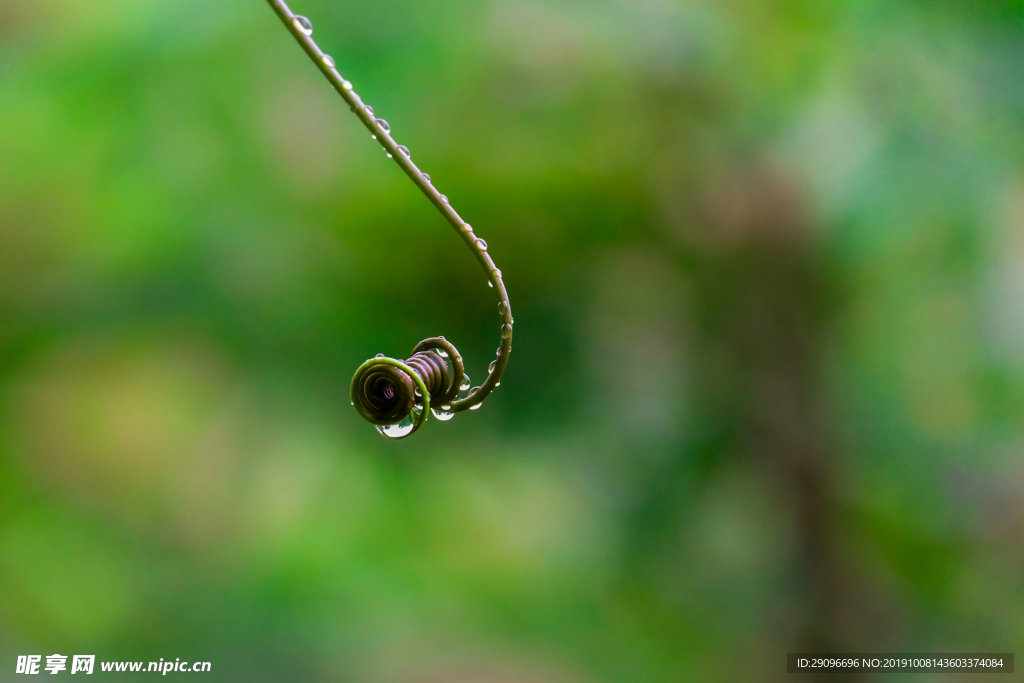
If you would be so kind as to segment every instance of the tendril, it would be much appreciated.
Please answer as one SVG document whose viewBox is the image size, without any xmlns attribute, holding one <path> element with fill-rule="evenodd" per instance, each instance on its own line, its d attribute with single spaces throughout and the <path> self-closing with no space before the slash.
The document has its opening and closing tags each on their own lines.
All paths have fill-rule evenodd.
<svg viewBox="0 0 1024 683">
<path fill-rule="evenodd" d="M 487 379 L 460 399 L 459 395 L 468 385 L 461 354 L 441 336 L 420 342 L 406 361 L 380 356 L 367 361 L 356 371 L 351 388 L 352 401 L 361 416 L 376 426 L 381 433 L 392 438 L 404 438 L 419 430 L 434 406 L 438 416 L 447 419 L 454 413 L 478 408 L 499 383 L 510 357 L 513 321 L 509 300 L 501 273 L 490 256 L 487 243 L 453 209 L 447 197 L 438 191 L 429 175 L 422 172 L 412 161 L 409 149 L 395 142 L 388 122 L 376 116 L 373 108 L 363 103 L 350 82 L 342 77 L 333 58 L 323 52 L 312 38 L 313 25 L 307 18 L 294 14 L 284 0 L 267 0 L 293 36 L 386 152 L 412 180 L 452 226 L 475 255 L 497 296 L 500 322 L 500 341 L 495 360 L 489 366 Z"/>
</svg>

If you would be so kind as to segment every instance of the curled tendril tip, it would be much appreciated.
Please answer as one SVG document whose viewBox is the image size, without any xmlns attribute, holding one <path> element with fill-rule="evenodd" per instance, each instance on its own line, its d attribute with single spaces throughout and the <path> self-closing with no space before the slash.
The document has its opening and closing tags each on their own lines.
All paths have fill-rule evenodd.
<svg viewBox="0 0 1024 683">
<path fill-rule="evenodd" d="M 363 102 L 351 83 L 340 75 L 335 60 L 321 50 L 313 39 L 313 26 L 309 19 L 293 13 L 284 0 L 267 0 L 296 40 L 387 153 L 412 180 L 452 226 L 475 255 L 497 296 L 500 322 L 500 341 L 495 360 L 489 366 L 487 379 L 462 397 L 469 385 L 462 358 L 456 348 L 443 337 L 430 338 L 419 343 L 408 359 L 400 360 L 379 355 L 367 361 L 357 369 L 351 385 L 352 402 L 361 416 L 376 426 L 381 433 L 392 438 L 405 438 L 418 430 L 432 412 L 441 419 L 448 419 L 456 413 L 477 408 L 499 383 L 510 357 L 513 320 L 509 301 L 501 273 L 490 256 L 487 243 L 453 209 L 448 198 L 437 190 L 430 176 L 424 173 L 412 162 L 410 149 L 395 142 L 389 122 L 377 116 L 373 108 Z"/>
</svg>

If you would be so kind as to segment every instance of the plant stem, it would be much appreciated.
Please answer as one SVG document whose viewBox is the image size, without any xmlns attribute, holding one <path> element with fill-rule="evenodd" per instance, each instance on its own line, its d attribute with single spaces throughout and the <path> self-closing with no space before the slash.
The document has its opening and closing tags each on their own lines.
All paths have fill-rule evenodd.
<svg viewBox="0 0 1024 683">
<path fill-rule="evenodd" d="M 471 227 L 456 212 L 447 200 L 399 147 L 387 128 L 378 123 L 375 112 L 367 107 L 349 83 L 339 74 L 332 59 L 328 59 L 309 34 L 305 32 L 284 0 L 268 0 L 268 2 L 294 37 L 336 90 L 391 157 L 435 206 L 470 248 L 483 268 L 498 298 L 502 333 L 496 361 L 485 382 L 468 396 L 451 404 L 451 411 L 456 412 L 468 409 L 482 402 L 497 385 L 507 365 L 511 351 L 511 333 L 513 321 L 509 299 L 500 273 L 490 255 L 486 244 L 476 236 Z"/>
</svg>

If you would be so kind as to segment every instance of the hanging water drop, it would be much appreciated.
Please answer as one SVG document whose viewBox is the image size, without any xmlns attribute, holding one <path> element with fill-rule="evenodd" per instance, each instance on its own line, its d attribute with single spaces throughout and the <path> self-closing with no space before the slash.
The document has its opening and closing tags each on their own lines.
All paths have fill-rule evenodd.
<svg viewBox="0 0 1024 683">
<path fill-rule="evenodd" d="M 345 80 L 342 84 L 344 89 L 348 91 L 350 91 L 353 89 L 353 85 L 349 81 Z"/>
<path fill-rule="evenodd" d="M 469 375 L 464 375 L 460 387 L 460 391 L 467 391 L 471 385 L 471 381 Z"/>
<path fill-rule="evenodd" d="M 422 173 L 422 177 L 427 181 L 425 182 L 431 183 L 432 181 L 431 177 L 430 175 L 426 173 Z"/>
<path fill-rule="evenodd" d="M 391 129 L 390 125 L 386 120 L 378 118 L 376 122 L 379 128 L 380 128 L 385 132 L 389 133 Z"/>
<path fill-rule="evenodd" d="M 501 337 L 504 339 L 508 339 L 512 337 L 513 330 L 512 325 L 508 324 L 503 324 L 501 330 Z"/>
<path fill-rule="evenodd" d="M 398 150 L 403 154 L 408 157 L 411 157 L 411 153 L 408 147 L 407 147 L 403 145 L 399 145 Z"/>
<path fill-rule="evenodd" d="M 375 115 L 374 114 L 374 110 L 373 107 L 369 105 L 365 105 L 364 108 L 367 113 L 371 116 Z"/>
<path fill-rule="evenodd" d="M 397 439 L 407 436 L 412 432 L 415 426 L 415 419 L 412 413 L 397 424 L 382 426 L 377 426 L 378 432 L 387 437 Z"/>
<path fill-rule="evenodd" d="M 487 242 L 483 239 L 479 237 L 476 241 L 477 246 L 482 250 L 486 251 L 488 248 Z"/>
<path fill-rule="evenodd" d="M 504 315 L 508 308 L 508 306 L 505 301 L 500 301 L 498 305 L 498 310 L 500 315 Z"/>
<path fill-rule="evenodd" d="M 471 225 L 467 223 L 463 226 L 466 232 L 471 233 L 473 232 L 473 229 Z"/>
<path fill-rule="evenodd" d="M 469 408 L 471 410 L 478 410 L 484 404 L 481 402 L 474 405 Z M 476 391 L 480 389 L 480 387 L 474 387 L 471 393 L 475 393 Z"/>
<path fill-rule="evenodd" d="M 387 158 L 391 159 L 394 156 L 390 153 L 387 153 Z"/>
<path fill-rule="evenodd" d="M 332 69 L 336 67 L 336 63 L 334 59 L 329 54 L 324 54 L 322 60 L 325 65 Z"/>
<path fill-rule="evenodd" d="M 497 360 L 493 360 L 490 364 L 488 368 L 488 374 L 493 373 L 495 367 L 497 363 Z"/>
<path fill-rule="evenodd" d="M 447 358 L 450 356 L 449 355 L 446 351 L 438 349 L 435 349 L 436 353 L 441 357 L 443 358 Z"/>
<path fill-rule="evenodd" d="M 293 20 L 293 24 L 297 30 L 306 36 L 311 36 L 313 33 L 313 26 L 311 22 L 306 16 L 296 15 Z"/>
<path fill-rule="evenodd" d="M 495 287 L 494 286 L 492 282 L 490 281 L 488 281 L 488 286 L 491 288 Z"/>
<path fill-rule="evenodd" d="M 448 203 L 449 200 L 448 200 L 447 196 L 443 195 L 440 195 L 440 198 L 443 202 Z"/>
<path fill-rule="evenodd" d="M 440 410 L 435 408 L 431 408 L 431 412 L 435 418 L 441 421 L 449 421 L 456 415 L 449 410 Z"/>
</svg>

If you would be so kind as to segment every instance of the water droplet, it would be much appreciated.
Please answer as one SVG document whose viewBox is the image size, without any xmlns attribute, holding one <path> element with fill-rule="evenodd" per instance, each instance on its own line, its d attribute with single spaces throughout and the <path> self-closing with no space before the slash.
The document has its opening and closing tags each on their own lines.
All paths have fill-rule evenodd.
<svg viewBox="0 0 1024 683">
<path fill-rule="evenodd" d="M 406 425 L 399 424 L 395 425 L 389 425 L 385 427 L 378 427 L 377 430 L 389 438 L 401 438 L 404 436 L 409 436 L 413 430 L 413 425 Z"/>
<path fill-rule="evenodd" d="M 336 63 L 332 56 L 328 55 L 329 54 L 324 54 L 322 58 L 325 65 L 332 69 L 336 67 Z"/>
<path fill-rule="evenodd" d="M 448 200 L 447 196 L 443 195 L 440 195 L 440 198 L 443 202 L 448 203 L 449 200 Z"/>
<path fill-rule="evenodd" d="M 502 273 L 500 269 L 496 268 L 492 270 L 492 274 L 497 278 L 501 278 L 502 277 Z"/>
<path fill-rule="evenodd" d="M 449 421 L 456 415 L 448 410 L 439 410 L 435 408 L 431 408 L 431 412 L 435 418 L 441 421 Z"/>
<path fill-rule="evenodd" d="M 411 153 L 408 147 L 407 147 L 403 145 L 398 145 L 398 150 L 406 156 L 411 158 Z"/>
<path fill-rule="evenodd" d="M 499 381 L 495 383 L 495 388 L 499 387 L 501 386 L 501 382 L 499 379 Z"/>
<path fill-rule="evenodd" d="M 472 233 L 473 229 L 471 225 L 469 224 L 465 224 L 463 229 L 467 232 Z"/>
<path fill-rule="evenodd" d="M 422 397 L 422 393 L 418 387 L 414 387 L 414 395 L 418 398 Z"/>
<path fill-rule="evenodd" d="M 377 140 L 377 136 L 375 135 L 373 135 L 371 136 L 373 140 Z"/>
<path fill-rule="evenodd" d="M 375 356 L 377 358 L 383 358 L 386 356 L 382 353 L 380 353 Z"/>
<path fill-rule="evenodd" d="M 477 410 L 482 407 L 483 403 L 482 402 L 474 405 L 469 408 L 471 410 Z M 480 388 L 479 387 L 475 387 L 473 391 L 475 391 Z"/>
<path fill-rule="evenodd" d="M 377 426 L 378 432 L 387 437 L 395 439 L 401 438 L 410 434 L 413 430 L 415 426 L 415 418 L 412 413 L 404 419 L 396 424 L 384 426 Z"/>
<path fill-rule="evenodd" d="M 508 324 L 503 324 L 501 330 L 501 337 L 504 339 L 508 339 L 512 337 L 513 330 L 512 325 Z"/>
<path fill-rule="evenodd" d="M 390 158 L 394 158 L 393 157 L 391 153 L 387 153 L 387 158 L 392 159 Z"/>
<path fill-rule="evenodd" d="M 460 387 L 460 391 L 467 391 L 471 385 L 471 381 L 469 375 L 464 375 Z"/>
<path fill-rule="evenodd" d="M 364 108 L 367 113 L 371 116 L 375 115 L 374 114 L 374 110 L 373 107 L 369 105 L 365 105 Z"/>
<path fill-rule="evenodd" d="M 486 251 L 488 248 L 487 242 L 481 238 L 478 238 L 476 241 L 477 246 L 482 250 Z"/>
<path fill-rule="evenodd" d="M 379 128 L 388 133 L 392 130 L 389 124 L 386 120 L 378 118 L 376 122 Z"/>
<path fill-rule="evenodd" d="M 355 405 L 354 402 L 350 402 L 350 405 L 353 406 Z"/>
<path fill-rule="evenodd" d="M 349 81 L 345 80 L 342 84 L 344 89 L 348 91 L 350 91 L 353 89 L 353 85 Z"/>
<path fill-rule="evenodd" d="M 498 303 L 498 307 L 499 313 L 504 313 L 508 307 L 505 301 L 501 301 Z"/>
<path fill-rule="evenodd" d="M 495 367 L 497 363 L 497 360 L 493 360 L 490 364 L 488 368 L 488 374 L 493 373 Z"/>
<path fill-rule="evenodd" d="M 307 36 L 311 36 L 313 33 L 313 26 L 311 22 L 306 16 L 296 15 L 293 20 L 293 24 L 298 31 Z"/>
<path fill-rule="evenodd" d="M 437 349 L 435 349 L 439 356 L 443 358 L 448 358 L 449 356 L 447 352 L 443 350 Z"/>
<path fill-rule="evenodd" d="M 491 288 L 495 287 L 494 286 L 492 282 L 490 281 L 488 281 L 488 286 Z"/>
<path fill-rule="evenodd" d="M 437 337 L 441 340 L 445 340 L 447 339 L 443 336 L 442 336 Z"/>
<path fill-rule="evenodd" d="M 496 355 L 500 357 L 502 353 L 502 349 L 499 347 L 496 351 Z"/>
</svg>

